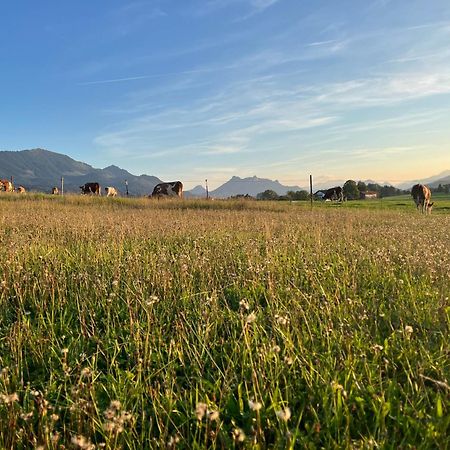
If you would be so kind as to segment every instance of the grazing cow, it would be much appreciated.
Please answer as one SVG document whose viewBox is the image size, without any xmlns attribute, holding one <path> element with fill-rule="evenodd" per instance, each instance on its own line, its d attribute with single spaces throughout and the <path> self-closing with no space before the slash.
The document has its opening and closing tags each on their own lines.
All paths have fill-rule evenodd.
<svg viewBox="0 0 450 450">
<path fill-rule="evenodd" d="M 88 182 L 90 183 L 86 183 L 82 186 L 80 186 L 81 192 L 82 194 L 86 194 L 101 195 L 101 189 L 99 183 L 95 182 Z"/>
<path fill-rule="evenodd" d="M 51 194 L 53 195 L 57 195 L 59 194 L 59 190 L 58 187 L 54 186 L 52 189 Z"/>
<path fill-rule="evenodd" d="M 418 210 L 420 206 L 421 213 L 431 213 L 432 208 L 435 202 L 430 203 L 431 197 L 431 193 L 430 189 L 426 186 L 421 184 L 417 184 L 412 187 L 411 194 L 413 198 Z"/>
<path fill-rule="evenodd" d="M 19 186 L 16 190 L 17 193 L 26 193 L 26 188 L 24 186 L 20 185 Z"/>
<path fill-rule="evenodd" d="M 11 181 L 4 179 L 2 180 L 0 180 L 0 190 L 7 192 L 12 192 L 14 191 L 14 187 Z"/>
<path fill-rule="evenodd" d="M 108 197 L 113 197 L 117 196 L 118 193 L 115 187 L 109 186 L 110 187 L 105 187 L 105 192 L 107 196 Z"/>
<path fill-rule="evenodd" d="M 326 190 L 322 198 L 324 200 L 336 200 L 342 202 L 344 197 L 343 196 L 343 191 L 342 187 L 338 186 L 334 187 Z"/>
<path fill-rule="evenodd" d="M 153 190 L 151 197 L 159 197 L 157 198 L 164 197 L 182 197 L 183 189 L 183 185 L 179 180 L 174 182 L 170 182 L 157 184 Z"/>
</svg>

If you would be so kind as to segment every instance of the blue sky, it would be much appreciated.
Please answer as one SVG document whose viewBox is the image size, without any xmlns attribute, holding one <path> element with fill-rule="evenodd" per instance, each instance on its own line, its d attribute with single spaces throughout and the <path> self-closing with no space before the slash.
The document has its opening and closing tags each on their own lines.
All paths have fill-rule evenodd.
<svg viewBox="0 0 450 450">
<path fill-rule="evenodd" d="M 101 168 L 113 163 L 136 174 L 146 173 L 166 180 L 181 179 L 189 188 L 208 178 L 213 188 L 235 175 L 266 177 L 304 186 L 310 173 L 318 180 L 347 178 L 399 182 L 407 179 L 424 178 L 450 168 L 450 2 L 446 0 L 326 0 L 159 0 L 31 1 L 17 0 L 1 2 L 0 16 L 0 150 L 17 150 L 40 147 L 59 152 Z"/>
</svg>

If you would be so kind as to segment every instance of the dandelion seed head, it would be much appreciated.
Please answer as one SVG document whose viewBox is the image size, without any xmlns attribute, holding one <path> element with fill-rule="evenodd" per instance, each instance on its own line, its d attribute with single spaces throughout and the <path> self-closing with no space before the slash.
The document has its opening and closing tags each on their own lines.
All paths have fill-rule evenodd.
<svg viewBox="0 0 450 450">
<path fill-rule="evenodd" d="M 245 300 L 247 299 L 241 299 L 239 303 L 239 306 L 243 309 L 247 311 L 251 308 L 250 307 L 247 301 Z"/>
<path fill-rule="evenodd" d="M 90 368 L 86 367 L 84 367 L 81 371 L 81 376 L 84 377 L 89 377 L 91 375 L 91 371 Z"/>
<path fill-rule="evenodd" d="M 113 409 L 117 410 L 117 411 L 121 409 L 121 402 L 118 400 L 112 400 L 110 404 L 110 408 Z"/>
<path fill-rule="evenodd" d="M 197 420 L 201 421 L 205 415 L 207 411 L 207 405 L 204 403 L 201 402 L 197 403 L 195 412 L 197 419 Z"/>
<path fill-rule="evenodd" d="M 179 435 L 174 435 L 169 438 L 168 445 L 170 447 L 174 447 L 178 442 L 179 444 L 180 439 Z"/>
<path fill-rule="evenodd" d="M 16 402 L 19 400 L 19 397 L 17 393 L 14 393 L 10 394 L 0 394 L 0 403 L 9 404 Z"/>
<path fill-rule="evenodd" d="M 208 413 L 208 419 L 211 421 L 217 421 L 219 418 L 219 411 L 217 410 L 209 410 Z"/>
<path fill-rule="evenodd" d="M 246 437 L 245 433 L 244 432 L 241 428 L 235 428 L 232 433 L 235 440 L 235 441 L 240 442 L 244 442 Z"/>
<path fill-rule="evenodd" d="M 250 410 L 254 411 L 258 411 L 262 408 L 262 404 L 260 402 L 251 400 L 248 400 L 248 403 Z"/>
<path fill-rule="evenodd" d="M 287 407 L 281 410 L 277 411 L 276 412 L 276 416 L 281 420 L 285 422 L 289 421 L 289 420 L 291 417 L 291 411 L 289 407 Z"/>
<path fill-rule="evenodd" d="M 249 324 L 253 323 L 253 321 L 254 323 L 256 319 L 256 315 L 255 313 L 251 313 L 247 316 L 246 321 L 246 323 Z"/>
</svg>

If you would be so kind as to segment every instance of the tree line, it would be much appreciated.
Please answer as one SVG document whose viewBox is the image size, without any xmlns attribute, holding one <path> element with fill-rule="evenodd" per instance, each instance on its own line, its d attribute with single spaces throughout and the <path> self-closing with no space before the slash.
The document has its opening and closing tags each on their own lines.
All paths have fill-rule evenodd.
<svg viewBox="0 0 450 450">
<path fill-rule="evenodd" d="M 375 192 L 378 198 L 388 197 L 405 194 L 409 194 L 410 190 L 400 189 L 390 185 L 381 185 L 377 183 L 366 183 L 362 181 L 347 180 L 343 186 L 344 197 L 348 200 L 352 200 L 361 199 L 361 192 Z M 273 190 L 267 190 L 260 193 L 255 197 L 259 200 L 301 200 L 305 201 L 310 199 L 310 194 L 305 190 L 293 191 L 289 191 L 284 195 L 279 195 Z M 323 192 L 327 190 L 324 188 Z"/>
</svg>

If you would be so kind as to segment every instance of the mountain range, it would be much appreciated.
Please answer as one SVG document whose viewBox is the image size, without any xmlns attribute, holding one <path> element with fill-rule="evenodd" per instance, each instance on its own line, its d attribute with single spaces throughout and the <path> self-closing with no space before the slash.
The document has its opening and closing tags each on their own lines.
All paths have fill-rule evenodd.
<svg viewBox="0 0 450 450">
<path fill-rule="evenodd" d="M 444 185 L 450 183 L 450 170 L 446 170 L 436 175 L 423 179 L 419 179 L 413 180 L 399 184 L 398 187 L 402 189 L 409 189 L 413 185 L 418 183 L 427 185 L 432 188 L 436 188 L 440 184 Z"/>
<path fill-rule="evenodd" d="M 85 183 L 94 181 L 99 182 L 102 187 L 113 186 L 117 188 L 122 196 L 126 193 L 125 179 L 128 183 L 128 190 L 130 195 L 135 196 L 149 195 L 161 180 L 157 176 L 143 175 L 136 176 L 125 170 L 113 165 L 100 169 L 83 162 L 77 161 L 68 156 L 43 149 L 33 149 L 18 151 L 0 151 L 0 178 L 9 180 L 12 176 L 16 185 L 21 184 L 31 191 L 50 192 L 52 187 L 61 185 L 61 177 L 64 177 L 64 191 L 69 192 L 80 192 L 79 186 Z M 277 180 L 254 177 L 241 178 L 235 176 L 217 188 L 209 192 L 211 198 L 225 198 L 238 195 L 249 195 L 255 197 L 259 193 L 269 190 L 273 190 L 279 195 L 284 195 L 289 191 L 310 190 L 305 187 L 283 185 Z M 403 189 L 408 189 L 414 184 L 419 182 L 433 187 L 450 183 L 450 170 L 446 170 L 435 176 L 420 180 L 414 180 L 402 183 L 396 186 Z M 346 180 L 324 179 L 314 183 L 314 190 L 322 189 L 343 184 Z M 185 192 L 185 197 L 198 198 L 206 198 L 206 191 L 203 186 L 199 185 Z M 366 179 L 366 183 L 374 181 Z"/>
<path fill-rule="evenodd" d="M 69 192 L 80 192 L 80 186 L 87 182 L 97 181 L 102 186 L 115 186 L 122 195 L 126 193 L 125 180 L 127 180 L 130 195 L 142 196 L 151 193 L 155 185 L 161 182 L 158 177 L 146 175 L 136 176 L 123 169 L 113 165 L 101 169 L 95 168 L 86 163 L 77 161 L 65 155 L 41 149 L 18 151 L 0 151 L 0 178 L 5 179 L 13 178 L 15 184 L 24 186 L 31 191 L 50 192 L 53 186 L 61 186 L 61 177 L 64 177 L 64 191 Z"/>
</svg>

